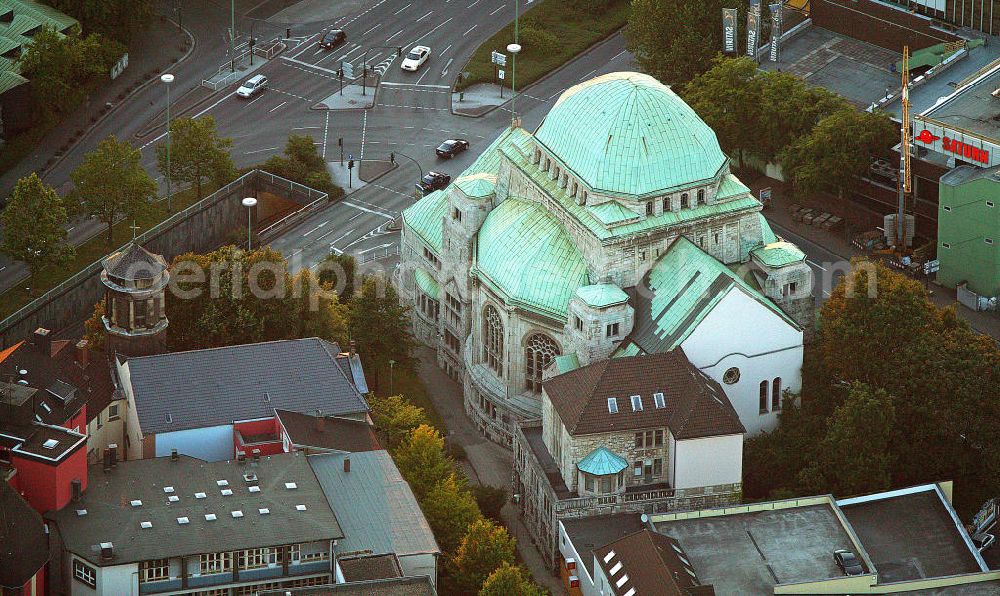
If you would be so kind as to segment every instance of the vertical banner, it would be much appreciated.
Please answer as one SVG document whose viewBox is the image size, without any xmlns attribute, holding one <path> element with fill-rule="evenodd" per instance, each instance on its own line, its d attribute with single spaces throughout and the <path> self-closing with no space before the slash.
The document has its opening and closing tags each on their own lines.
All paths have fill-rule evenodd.
<svg viewBox="0 0 1000 596">
<path fill-rule="evenodd" d="M 723 53 L 731 55 L 737 52 L 736 44 L 738 12 L 738 8 L 722 8 L 723 30 Z"/>
<path fill-rule="evenodd" d="M 750 0 L 750 4 L 747 16 L 747 44 L 746 51 L 747 55 L 755 59 L 759 43 L 759 39 L 761 12 L 761 0 Z"/>
<path fill-rule="evenodd" d="M 783 4 L 780 2 L 770 4 L 771 18 L 771 37 L 769 58 L 771 62 L 778 62 L 779 58 L 779 41 L 782 34 L 782 14 Z"/>
</svg>

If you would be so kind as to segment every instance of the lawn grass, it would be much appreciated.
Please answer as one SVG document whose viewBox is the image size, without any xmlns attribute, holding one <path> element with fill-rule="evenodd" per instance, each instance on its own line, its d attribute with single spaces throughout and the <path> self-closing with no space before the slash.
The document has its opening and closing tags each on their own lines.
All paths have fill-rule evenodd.
<svg viewBox="0 0 1000 596">
<path fill-rule="evenodd" d="M 523 88 L 566 63 L 599 41 L 609 36 L 626 24 L 630 5 L 629 0 L 615 0 L 608 8 L 597 14 L 574 8 L 571 0 L 542 0 L 520 16 L 520 42 L 523 48 L 517 59 L 517 88 Z M 493 49 L 507 55 L 506 46 L 514 41 L 514 24 L 511 23 L 486 41 L 477 49 L 463 71 L 470 73 L 455 86 L 458 91 L 475 84 L 494 82 L 495 72 L 491 59 Z M 555 43 L 550 47 L 532 47 L 532 29 L 545 31 L 555 36 Z M 509 86 L 511 73 L 511 58 L 508 54 L 505 83 Z"/>
<path fill-rule="evenodd" d="M 423 409 L 429 421 L 443 436 L 447 436 L 447 428 L 441 416 L 437 410 L 424 384 L 416 372 L 405 371 L 394 369 L 392 379 L 392 388 L 390 393 L 388 371 L 379 371 L 379 386 L 386 389 L 385 395 L 401 395 L 410 403 Z"/>
<path fill-rule="evenodd" d="M 0 319 L 7 317 L 25 305 L 106 255 L 109 251 L 106 242 L 106 228 L 102 227 L 102 231 L 76 248 L 76 257 L 65 266 L 46 269 L 30 281 L 34 289 L 30 296 L 26 286 L 30 280 L 24 279 L 17 285 L 0 294 Z M 135 220 L 140 232 L 148 230 L 167 218 L 166 202 L 162 200 L 152 206 L 147 213 Z M 196 191 L 192 188 L 173 194 L 172 205 L 174 213 L 196 203 Z M 132 219 L 119 221 L 114 227 L 114 248 L 120 247 L 131 235 Z M 203 185 L 203 195 L 208 196 L 216 189 L 213 185 Z"/>
</svg>

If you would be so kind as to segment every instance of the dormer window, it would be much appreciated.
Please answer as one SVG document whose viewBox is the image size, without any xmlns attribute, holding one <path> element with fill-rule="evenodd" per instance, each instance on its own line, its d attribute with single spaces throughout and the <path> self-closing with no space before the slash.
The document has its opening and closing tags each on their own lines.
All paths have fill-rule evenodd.
<svg viewBox="0 0 1000 596">
<path fill-rule="evenodd" d="M 613 397 L 608 398 L 608 412 L 614 414 L 618 413 L 618 409 L 617 398 Z"/>
<path fill-rule="evenodd" d="M 634 395 L 630 396 L 632 409 L 634 412 L 643 410 L 643 405 L 641 395 Z"/>
<path fill-rule="evenodd" d="M 661 392 L 657 392 L 653 394 L 655 406 L 658 409 L 665 408 L 665 403 L 664 394 Z"/>
</svg>

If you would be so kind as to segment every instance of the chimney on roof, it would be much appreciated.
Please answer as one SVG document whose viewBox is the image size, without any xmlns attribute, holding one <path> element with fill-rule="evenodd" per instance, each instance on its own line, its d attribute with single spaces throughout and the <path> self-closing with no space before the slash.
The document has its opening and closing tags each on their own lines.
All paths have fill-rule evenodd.
<svg viewBox="0 0 1000 596">
<path fill-rule="evenodd" d="M 349 342 L 349 355 L 353 358 L 356 352 L 356 341 L 352 339 Z"/>
<path fill-rule="evenodd" d="M 350 473 L 351 463 L 350 457 L 345 457 L 344 460 L 343 464 L 344 472 L 346 473 Z"/>
<path fill-rule="evenodd" d="M 78 365 L 85 368 L 89 365 L 89 343 L 87 339 L 82 339 L 75 344 L 75 359 Z"/>
<path fill-rule="evenodd" d="M 39 327 L 34 331 L 33 338 L 33 342 L 40 352 L 41 352 L 48 356 L 51 356 L 51 331 L 43 327 Z"/>
<path fill-rule="evenodd" d="M 315 412 L 315 428 L 316 432 L 324 432 L 325 428 L 325 418 L 321 410 L 318 408 Z"/>
<path fill-rule="evenodd" d="M 171 449 L 171 452 L 170 457 L 171 461 L 178 461 L 179 457 L 177 449 Z"/>
<path fill-rule="evenodd" d="M 253 465 L 257 466 L 260 460 L 261 450 L 256 448 L 252 450 L 253 461 Z"/>
<path fill-rule="evenodd" d="M 113 543 L 108 542 L 106 543 L 100 543 L 100 557 L 103 562 L 108 562 L 113 560 L 114 556 Z"/>
</svg>

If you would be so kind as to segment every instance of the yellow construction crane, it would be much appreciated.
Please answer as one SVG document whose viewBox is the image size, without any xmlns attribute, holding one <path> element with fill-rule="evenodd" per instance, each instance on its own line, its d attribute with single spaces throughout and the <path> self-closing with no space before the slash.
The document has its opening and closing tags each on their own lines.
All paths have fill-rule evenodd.
<svg viewBox="0 0 1000 596">
<path fill-rule="evenodd" d="M 911 193 L 911 146 L 912 138 L 910 126 L 909 75 L 909 47 L 904 45 L 901 77 L 902 81 L 901 121 L 900 166 L 898 186 L 898 208 L 896 220 L 896 243 L 897 251 L 901 254 L 907 252 L 905 216 L 906 197 Z"/>
</svg>

